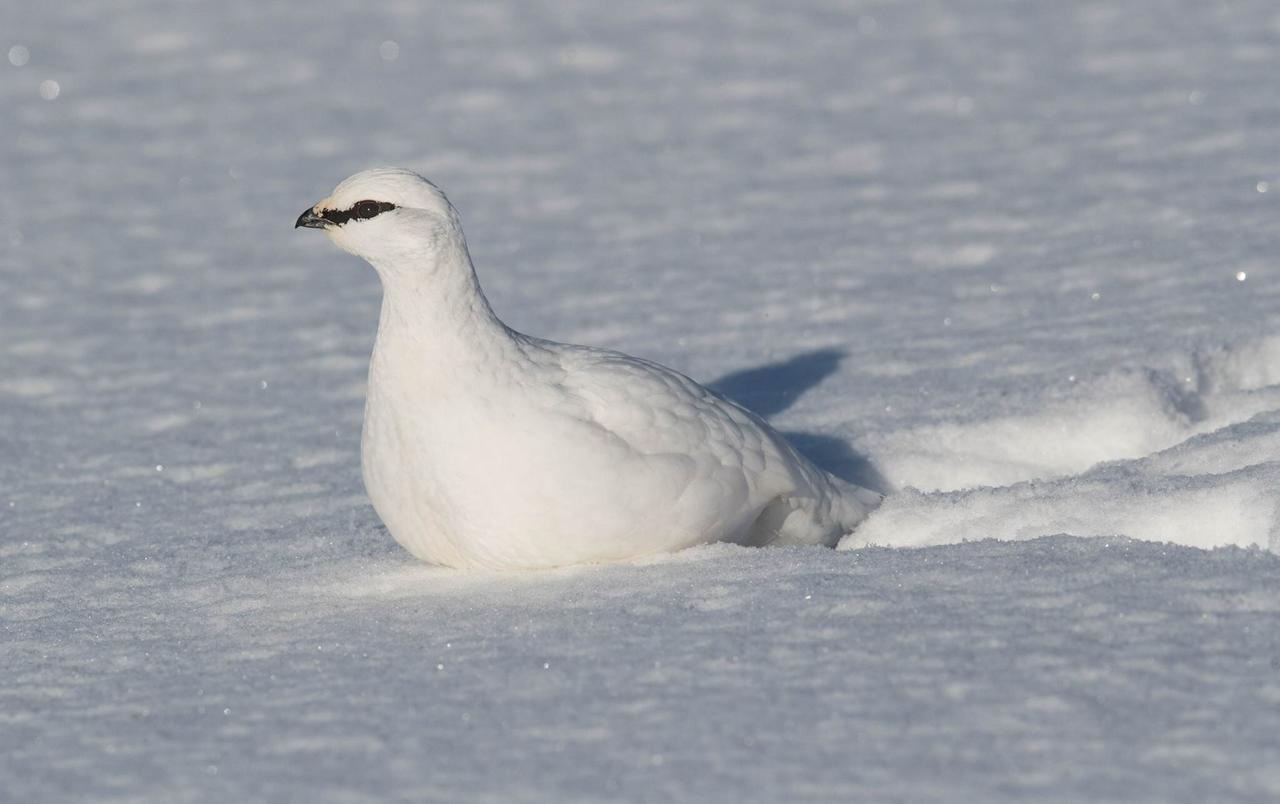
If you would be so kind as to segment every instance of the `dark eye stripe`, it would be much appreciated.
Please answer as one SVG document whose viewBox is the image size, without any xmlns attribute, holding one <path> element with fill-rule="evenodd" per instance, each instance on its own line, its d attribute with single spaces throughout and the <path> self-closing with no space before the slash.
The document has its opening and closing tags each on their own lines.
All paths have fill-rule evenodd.
<svg viewBox="0 0 1280 804">
<path fill-rule="evenodd" d="M 341 225 L 353 219 L 368 219 L 374 217 L 383 212 L 396 209 L 394 204 L 387 202 L 381 202 L 370 200 L 364 200 L 356 203 L 349 210 L 325 210 L 320 216 L 336 225 Z"/>
</svg>

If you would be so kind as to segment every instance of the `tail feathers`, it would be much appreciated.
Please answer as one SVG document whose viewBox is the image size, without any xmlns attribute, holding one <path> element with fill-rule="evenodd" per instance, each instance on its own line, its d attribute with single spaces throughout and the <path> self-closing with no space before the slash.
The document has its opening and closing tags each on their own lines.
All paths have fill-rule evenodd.
<svg viewBox="0 0 1280 804">
<path fill-rule="evenodd" d="M 832 482 L 835 492 L 832 508 L 832 516 L 844 529 L 843 535 L 850 533 L 883 501 L 883 495 L 869 489 L 832 477 Z"/>
<path fill-rule="evenodd" d="M 842 486 L 837 504 L 844 509 L 837 515 L 843 529 L 833 546 L 843 550 L 854 549 L 865 546 L 865 542 L 860 540 L 857 531 L 857 526 L 878 507 L 884 499 L 883 495 L 865 488 L 837 480 Z"/>
<path fill-rule="evenodd" d="M 749 544 L 802 545 L 822 545 L 833 547 L 856 528 L 881 501 L 883 495 L 831 477 L 832 483 L 826 495 L 817 497 L 781 497 L 766 507 L 752 529 Z"/>
</svg>

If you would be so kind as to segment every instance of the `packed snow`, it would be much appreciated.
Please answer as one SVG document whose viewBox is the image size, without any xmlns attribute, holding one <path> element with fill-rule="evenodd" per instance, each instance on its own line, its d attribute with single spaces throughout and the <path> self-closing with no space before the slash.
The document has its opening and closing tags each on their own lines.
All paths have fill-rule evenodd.
<svg viewBox="0 0 1280 804">
<path fill-rule="evenodd" d="M 0 442 L 0 788 L 9 799 L 835 800 L 1269 800 L 1280 794 L 1280 283 L 1276 275 L 1280 14 L 1271 1 L 1011 4 L 996 1 L 636 4 L 549 2 L 305 6 L 232 0 L 213 6 L 126 1 L 0 4 Z M 505 574 L 430 568 L 396 546 L 362 490 L 358 438 L 380 287 L 368 267 L 291 228 L 299 209 L 344 176 L 375 164 L 406 164 L 440 183 L 463 214 L 476 267 L 497 313 L 521 332 L 626 351 L 676 368 L 759 412 L 820 466 L 888 497 L 838 549 L 701 547 L 633 564 Z"/>
</svg>

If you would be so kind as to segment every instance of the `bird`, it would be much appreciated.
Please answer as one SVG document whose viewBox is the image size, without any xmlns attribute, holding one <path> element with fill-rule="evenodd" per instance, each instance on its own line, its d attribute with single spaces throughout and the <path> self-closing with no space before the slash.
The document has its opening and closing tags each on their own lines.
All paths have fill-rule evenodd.
<svg viewBox="0 0 1280 804">
<path fill-rule="evenodd" d="M 370 263 L 381 281 L 383 295 L 369 369 L 361 442 L 362 478 L 371 504 L 393 538 L 414 556 L 431 564 L 470 569 L 528 569 L 628 561 L 711 543 L 834 546 L 876 507 L 882 495 L 833 476 L 811 463 L 760 417 L 670 368 L 616 351 L 555 342 L 519 333 L 500 321 L 480 287 L 456 209 L 436 185 L 409 169 L 375 168 L 352 175 L 298 217 L 294 227 L 320 229 L 341 249 Z"/>
</svg>

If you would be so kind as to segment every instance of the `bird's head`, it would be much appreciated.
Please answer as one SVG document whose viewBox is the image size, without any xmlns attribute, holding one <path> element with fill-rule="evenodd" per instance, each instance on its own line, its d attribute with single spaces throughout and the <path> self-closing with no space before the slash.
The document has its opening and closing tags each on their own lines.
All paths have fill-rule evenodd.
<svg viewBox="0 0 1280 804">
<path fill-rule="evenodd" d="M 343 250 L 366 259 L 376 267 L 406 255 L 438 250 L 444 245 L 461 240 L 461 232 L 456 213 L 444 194 L 430 181 L 411 171 L 399 168 L 375 168 L 355 174 L 341 182 L 331 194 L 303 212 L 296 221 L 295 227 L 322 229 Z"/>
</svg>

